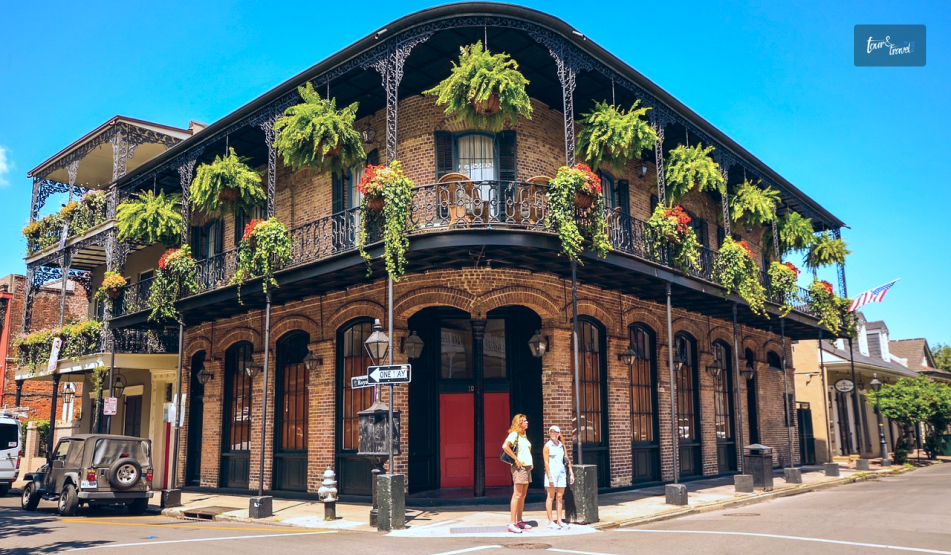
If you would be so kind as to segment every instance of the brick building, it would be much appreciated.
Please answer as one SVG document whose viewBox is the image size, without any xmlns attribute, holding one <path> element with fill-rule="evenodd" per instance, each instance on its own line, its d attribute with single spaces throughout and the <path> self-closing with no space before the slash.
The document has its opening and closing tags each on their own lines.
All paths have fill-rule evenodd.
<svg viewBox="0 0 951 555">
<path fill-rule="evenodd" d="M 186 414 L 179 459 L 179 480 L 192 487 L 257 489 L 263 448 L 264 489 L 315 493 L 327 466 L 336 469 L 342 494 L 368 494 L 370 462 L 357 454 L 357 413 L 373 403 L 372 389 L 352 389 L 350 380 L 372 363 L 363 346 L 375 320 L 392 318 L 393 362 L 413 364 L 413 382 L 397 388 L 393 405 L 401 414 L 400 446 L 394 470 L 406 474 L 410 493 L 458 489 L 480 496 L 511 481 L 496 455 L 514 413 L 530 417 L 529 437 L 539 451 L 548 425 L 560 425 L 570 445 L 582 443 L 585 463 L 597 465 L 601 488 L 619 488 L 673 480 L 676 460 L 681 478 L 736 473 L 743 445 L 759 441 L 775 448 L 775 464 L 799 461 L 796 423 L 788 408 L 795 382 L 785 369 L 790 340 L 815 337 L 819 325 L 806 301 L 783 319 L 769 302 L 770 319 L 755 315 L 738 296 L 725 297 L 711 277 L 711 263 L 726 234 L 748 241 L 758 261 L 763 257 L 763 229 L 733 230 L 722 219 L 727 196 L 694 193 L 684 199 L 704 248 L 702 269 L 685 274 L 647 253 L 642 224 L 665 195 L 661 158 L 682 142 L 710 144 L 731 189 L 750 175 L 772 185 L 783 197 L 782 211 L 794 210 L 812 218 L 817 230 L 839 231 L 842 222 L 697 114 L 564 22 L 535 11 L 509 5 L 470 3 L 433 8 L 395 21 L 126 172 L 109 183 L 110 194 L 121 200 L 143 189 L 187 190 L 195 168 L 232 147 L 265 174 L 268 201 L 258 215 L 275 216 L 291 231 L 294 261 L 278 272 L 269 316 L 259 280 L 244 284 L 241 303 L 228 282 L 236 269 L 237 245 L 246 217 L 190 218 L 187 236 L 198 261 L 200 290 L 176 303 L 184 318 L 182 389 Z M 379 242 L 371 241 L 372 275 L 355 247 L 362 218 L 357 184 L 363 167 L 352 168 L 343 178 L 285 167 L 273 148 L 273 120 L 298 98 L 296 88 L 309 81 L 344 105 L 359 100 L 358 120 L 369 162 L 399 160 L 414 183 L 407 273 L 388 291 Z M 574 157 L 575 116 L 613 95 L 623 107 L 641 99 L 661 139 L 653 151 L 619 171 L 602 170 L 612 250 L 605 260 L 586 254 L 576 269 L 560 255 L 557 235 L 547 226 L 544 182 Z M 480 38 L 493 50 L 511 54 L 528 80 L 535 115 L 497 133 L 484 133 L 447 118 L 433 97 L 420 94 L 446 76 L 461 47 Z M 113 238 L 111 255 L 89 269 L 94 288 L 106 269 L 122 268 L 134 283 L 107 316 L 112 330 L 144 330 L 150 326 L 144 302 L 160 246 L 124 248 Z M 537 335 L 548 344 L 545 357 L 533 357 L 528 341 Z M 411 361 L 404 342 L 415 333 L 424 345 Z M 578 364 L 571 344 L 577 294 Z M 621 356 L 630 346 L 637 355 L 630 365 Z M 582 422 L 575 425 L 577 398 Z"/>
</svg>

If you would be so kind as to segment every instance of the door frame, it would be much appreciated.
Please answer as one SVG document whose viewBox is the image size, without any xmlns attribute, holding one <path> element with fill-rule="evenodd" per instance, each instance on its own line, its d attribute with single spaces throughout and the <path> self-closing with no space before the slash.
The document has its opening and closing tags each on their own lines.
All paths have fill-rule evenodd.
<svg viewBox="0 0 951 555">
<path fill-rule="evenodd" d="M 219 483 L 221 487 L 226 487 L 244 489 L 250 489 L 250 431 L 247 450 L 235 450 L 227 448 L 233 422 L 234 402 L 232 390 L 234 383 L 234 373 L 246 377 L 248 384 L 248 416 L 251 429 L 255 425 L 252 418 L 254 403 L 253 391 L 254 387 L 253 380 L 247 377 L 243 368 L 239 367 L 238 353 L 245 347 L 249 349 L 249 359 L 253 350 L 253 343 L 246 341 L 241 341 L 232 345 L 227 349 L 225 357 L 223 406 L 222 415 L 222 433 L 219 453 L 221 460 L 219 474 Z M 243 463 L 246 459 L 248 471 L 243 480 L 239 478 L 235 479 L 230 486 L 227 482 L 229 473 L 224 471 L 226 467 L 230 470 L 236 461 Z"/>
<path fill-rule="evenodd" d="M 204 387 L 198 379 L 197 374 L 204 367 L 205 351 L 201 350 L 194 354 L 191 359 L 189 383 L 188 416 L 188 430 L 186 440 L 186 461 L 185 482 L 189 485 L 200 485 L 203 417 L 204 409 L 203 403 L 204 395 Z"/>
<path fill-rule="evenodd" d="M 303 357 L 310 351 L 307 346 L 310 341 L 309 333 L 299 330 L 295 330 L 284 335 L 277 342 L 277 352 L 275 374 L 275 394 L 274 417 L 272 444 L 272 478 L 271 489 L 275 491 L 307 491 L 308 458 L 309 424 L 309 398 L 310 374 L 306 367 L 302 369 L 304 376 L 303 392 L 305 399 L 304 405 L 305 417 L 303 421 L 305 427 L 304 450 L 279 450 L 281 430 L 283 422 L 283 412 L 282 407 L 286 393 L 283 386 L 287 362 L 290 357 L 289 351 L 296 341 L 303 341 L 303 354 L 298 355 L 302 362 L 292 364 L 303 364 Z M 299 489 L 289 489 L 284 486 L 281 473 L 284 469 L 285 459 L 303 459 L 303 475 L 301 480 L 303 487 Z"/>
<path fill-rule="evenodd" d="M 594 453 L 596 458 L 595 463 L 598 467 L 598 488 L 605 488 L 610 487 L 610 445 L 609 422 L 608 416 L 609 408 L 607 401 L 608 376 L 607 367 L 607 337 L 606 328 L 600 321 L 588 316 L 578 316 L 579 336 L 583 335 L 580 330 L 581 324 L 588 324 L 598 331 L 599 349 L 598 357 L 599 371 L 599 403 L 601 434 L 601 440 L 598 444 L 590 443 L 582 444 L 583 452 L 588 453 Z M 577 452 L 575 448 L 574 460 L 577 461 Z M 581 464 L 592 464 L 582 460 Z"/>
<path fill-rule="evenodd" d="M 653 441 L 633 442 L 633 424 L 632 422 L 631 461 L 631 472 L 632 484 L 639 484 L 657 482 L 661 481 L 660 455 L 660 439 L 659 412 L 657 390 L 657 357 L 656 334 L 650 326 L 641 322 L 634 322 L 628 326 L 629 343 L 634 344 L 634 329 L 641 329 L 645 334 L 649 359 L 649 370 L 652 428 Z M 636 472 L 637 464 L 637 456 L 638 452 L 646 452 L 652 466 L 652 471 L 648 476 L 638 477 Z M 629 368 L 631 383 L 629 387 L 633 388 L 633 378 L 634 366 Z M 630 400 L 632 411 L 634 402 L 633 395 Z"/>
</svg>

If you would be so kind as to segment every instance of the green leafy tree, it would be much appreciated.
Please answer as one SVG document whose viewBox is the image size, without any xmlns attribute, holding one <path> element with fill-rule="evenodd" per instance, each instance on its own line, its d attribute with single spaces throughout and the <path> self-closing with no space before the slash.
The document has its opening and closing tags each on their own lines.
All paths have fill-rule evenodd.
<svg viewBox="0 0 951 555">
<path fill-rule="evenodd" d="M 584 126 L 578 136 L 577 153 L 591 168 L 597 170 L 603 161 L 607 163 L 614 169 L 620 171 L 626 162 L 633 158 L 640 159 L 642 151 L 653 147 L 657 140 L 656 132 L 644 118 L 649 107 L 639 107 L 639 99 L 626 111 L 606 102 L 596 102 L 595 108 L 590 112 L 583 115 L 581 121 Z"/>
<path fill-rule="evenodd" d="M 314 168 L 321 173 L 331 171 L 340 177 L 349 168 L 362 163 L 366 157 L 360 134 L 354 127 L 359 103 L 355 102 L 340 110 L 336 109 L 336 99 L 324 100 L 309 81 L 304 87 L 298 87 L 298 91 L 304 102 L 286 109 L 284 115 L 275 122 L 274 129 L 277 133 L 274 145 L 286 164 L 296 170 L 306 166 Z"/>
<path fill-rule="evenodd" d="M 668 158 L 665 162 L 665 173 L 667 200 L 669 206 L 675 206 L 684 196 L 693 191 L 715 191 L 722 194 L 726 192 L 726 184 L 718 164 L 708 155 L 716 149 L 712 146 L 705 147 L 701 144 L 696 144 L 693 148 L 681 145 L 670 151 Z"/>
<path fill-rule="evenodd" d="M 533 108 L 525 87 L 530 83 L 518 70 L 518 63 L 505 53 L 491 54 L 480 41 L 468 46 L 462 46 L 458 65 L 454 61 L 450 76 L 423 94 L 437 96 L 436 105 L 446 105 L 445 114 L 454 117 L 468 126 L 495 132 L 501 131 L 506 123 L 514 125 L 520 115 L 531 120 Z"/>
<path fill-rule="evenodd" d="M 902 426 L 902 434 L 901 443 L 906 444 L 913 428 L 922 422 L 930 422 L 939 412 L 944 410 L 943 403 L 951 403 L 951 399 L 941 388 L 948 388 L 942 384 L 938 384 L 923 375 L 913 378 L 901 378 L 894 384 L 886 384 L 878 391 L 869 393 L 869 398 L 881 412 L 882 416 L 891 420 L 899 422 Z"/>
<path fill-rule="evenodd" d="M 932 355 L 937 368 L 951 372 L 951 345 L 939 343 L 931 348 Z"/>
<path fill-rule="evenodd" d="M 181 212 L 181 195 L 174 193 L 167 195 L 161 190 L 157 196 L 151 191 L 146 191 L 120 204 L 117 208 L 116 216 L 119 233 L 118 238 L 123 241 L 136 242 L 142 242 L 152 244 L 160 242 L 168 246 L 180 243 L 183 218 Z"/>
</svg>

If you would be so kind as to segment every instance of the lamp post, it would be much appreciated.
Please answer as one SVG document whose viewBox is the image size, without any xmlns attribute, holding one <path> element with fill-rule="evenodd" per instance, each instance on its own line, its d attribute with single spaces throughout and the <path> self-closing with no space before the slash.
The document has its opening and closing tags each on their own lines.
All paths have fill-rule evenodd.
<svg viewBox="0 0 951 555">
<path fill-rule="evenodd" d="M 890 466 L 891 464 L 887 457 L 887 449 L 881 410 L 876 402 L 876 410 L 879 434 L 881 457 L 881 466 Z M 877 379 L 877 374 L 873 374 L 873 378 L 869 385 L 875 393 L 879 392 L 883 384 Z"/>
<path fill-rule="evenodd" d="M 387 413 L 387 433 L 386 450 L 390 465 L 390 472 L 393 472 L 392 455 L 392 432 L 390 426 L 392 419 L 392 394 L 389 405 L 383 405 L 379 393 L 378 386 L 374 386 L 374 403 L 368 408 L 360 413 L 360 418 L 368 417 L 368 422 L 379 422 L 379 418 L 373 415 L 385 409 Z M 382 326 L 378 318 L 374 322 L 371 335 L 364 342 L 365 350 L 375 365 L 379 365 L 387 354 L 389 350 L 389 338 L 382 330 Z M 370 513 L 370 526 L 377 526 L 379 512 L 379 504 L 377 488 L 377 479 L 382 472 L 382 458 L 380 449 L 375 448 L 369 457 L 373 463 L 374 467 L 371 471 L 371 493 L 372 505 Z M 368 432 L 361 423 L 361 437 Z M 365 452 L 362 445 L 363 441 L 361 438 L 361 452 Z"/>
</svg>

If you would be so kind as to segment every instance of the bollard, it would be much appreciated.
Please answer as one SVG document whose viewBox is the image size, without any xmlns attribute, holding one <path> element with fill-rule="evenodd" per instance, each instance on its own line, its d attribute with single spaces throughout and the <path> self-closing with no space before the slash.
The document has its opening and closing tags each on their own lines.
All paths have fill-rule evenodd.
<svg viewBox="0 0 951 555">
<path fill-rule="evenodd" d="M 272 503 L 273 499 L 271 496 L 256 496 L 250 498 L 249 513 L 249 517 L 253 519 L 267 518 L 273 515 L 273 507 Z"/>
<path fill-rule="evenodd" d="M 734 475 L 735 489 L 736 493 L 754 493 L 754 477 L 751 475 L 744 474 Z"/>
<path fill-rule="evenodd" d="M 686 486 L 682 484 L 669 484 L 665 486 L 666 504 L 682 506 L 688 505 L 688 494 Z"/>
<path fill-rule="evenodd" d="M 181 489 L 168 489 L 166 490 L 162 490 L 161 495 L 161 509 L 177 507 L 182 506 L 181 499 Z"/>
<path fill-rule="evenodd" d="M 329 466 L 323 474 L 322 486 L 318 490 L 318 496 L 324 504 L 324 521 L 331 521 L 336 520 L 336 501 L 338 500 L 336 497 L 337 492 L 335 474 Z"/>
<path fill-rule="evenodd" d="M 576 522 L 582 524 L 591 524 L 599 521 L 598 504 L 598 486 L 597 465 L 575 464 L 573 466 L 575 482 L 569 486 L 575 500 L 576 514 Z"/>
<path fill-rule="evenodd" d="M 862 471 L 866 471 L 870 470 L 870 461 L 867 459 L 858 459 L 854 462 L 856 462 L 856 470 Z"/>
<path fill-rule="evenodd" d="M 379 512 L 377 518 L 377 530 L 382 531 L 399 530 L 405 528 L 405 501 L 404 476 L 399 474 L 381 474 L 377 480 L 377 494 L 379 506 Z"/>
<path fill-rule="evenodd" d="M 803 484 L 802 480 L 801 469 L 797 468 L 784 468 L 784 475 L 786 483 L 797 484 Z"/>
<path fill-rule="evenodd" d="M 826 476 L 836 477 L 840 476 L 840 471 L 838 463 L 824 463 L 823 465 L 825 472 Z"/>
</svg>

